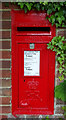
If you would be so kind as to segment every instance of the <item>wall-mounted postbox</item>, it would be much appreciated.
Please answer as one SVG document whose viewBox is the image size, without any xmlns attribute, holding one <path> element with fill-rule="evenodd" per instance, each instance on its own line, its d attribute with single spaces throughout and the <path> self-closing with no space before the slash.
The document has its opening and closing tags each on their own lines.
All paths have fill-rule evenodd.
<svg viewBox="0 0 66 120">
<path fill-rule="evenodd" d="M 54 84 L 55 66 L 55 53 L 50 50 L 47 49 L 47 43 L 49 43 L 55 35 L 55 26 L 52 26 L 50 22 L 47 20 L 46 19 L 46 13 L 42 12 L 40 12 L 32 11 L 25 14 L 24 11 L 13 11 L 12 9 L 11 13 L 12 19 L 12 112 L 14 115 L 19 114 L 35 114 L 52 115 L 54 112 Z"/>
</svg>

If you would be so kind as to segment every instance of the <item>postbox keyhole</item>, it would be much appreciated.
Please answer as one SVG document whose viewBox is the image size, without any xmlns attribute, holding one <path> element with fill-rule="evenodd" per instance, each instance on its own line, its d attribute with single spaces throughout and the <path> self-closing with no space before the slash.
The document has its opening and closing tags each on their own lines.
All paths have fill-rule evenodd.
<svg viewBox="0 0 66 120">
<path fill-rule="evenodd" d="M 25 80 L 24 81 L 25 83 Z"/>
</svg>

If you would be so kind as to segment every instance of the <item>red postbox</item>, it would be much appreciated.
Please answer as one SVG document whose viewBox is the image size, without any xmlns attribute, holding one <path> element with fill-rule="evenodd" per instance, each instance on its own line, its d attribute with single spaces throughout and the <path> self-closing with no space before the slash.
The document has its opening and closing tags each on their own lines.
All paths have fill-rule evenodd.
<svg viewBox="0 0 66 120">
<path fill-rule="evenodd" d="M 24 11 L 16 11 L 12 10 L 11 12 L 12 24 L 12 111 L 13 115 L 19 114 L 37 114 L 48 115 L 52 115 L 54 112 L 54 86 L 55 68 L 55 53 L 52 51 L 47 49 L 47 43 L 49 43 L 55 35 L 55 26 L 52 26 L 50 22 L 47 20 L 46 19 L 46 15 L 48 15 L 44 12 L 42 12 L 32 11 L 25 14 Z"/>
</svg>

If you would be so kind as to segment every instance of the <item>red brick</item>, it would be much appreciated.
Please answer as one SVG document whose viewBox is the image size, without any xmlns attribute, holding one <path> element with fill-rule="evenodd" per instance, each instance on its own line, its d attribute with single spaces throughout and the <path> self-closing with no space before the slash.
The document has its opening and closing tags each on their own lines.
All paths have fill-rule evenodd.
<svg viewBox="0 0 66 120">
<path fill-rule="evenodd" d="M 10 77 L 11 73 L 11 71 L 9 70 L 0 70 L 0 78 L 3 78 L 1 77 L 5 78 Z"/>
<path fill-rule="evenodd" d="M 10 37 L 10 31 L 0 31 L 0 39 L 9 39 Z"/>
<path fill-rule="evenodd" d="M 2 73 L 2 77 L 10 77 L 11 73 L 11 71 L 9 70 L 3 70 Z"/>
<path fill-rule="evenodd" d="M 11 22 L 9 21 L 0 21 L 0 29 L 10 29 L 11 27 Z"/>
<path fill-rule="evenodd" d="M 2 59 L 2 55 L 3 51 L 0 51 L 0 59 Z"/>
<path fill-rule="evenodd" d="M 0 41 L 0 49 L 2 49 L 2 41 Z"/>
<path fill-rule="evenodd" d="M 58 69 L 60 66 L 60 64 L 58 64 L 57 67 Z"/>
<path fill-rule="evenodd" d="M 0 97 L 0 106 L 1 104 L 4 105 L 9 105 L 11 100 L 11 97 Z"/>
<path fill-rule="evenodd" d="M 11 80 L 9 79 L 0 79 L 0 87 L 10 87 L 11 83 Z"/>
<path fill-rule="evenodd" d="M 64 110 L 62 110 L 62 107 L 56 107 L 55 115 L 56 114 L 64 114 Z"/>
<path fill-rule="evenodd" d="M 0 31 L 0 37 L 2 40 L 2 31 Z M 0 22 L 0 28 L 2 28 L 2 22 Z"/>
<path fill-rule="evenodd" d="M 2 78 L 2 70 L 0 70 L 0 78 Z"/>
<path fill-rule="evenodd" d="M 18 117 L 17 118 L 13 118 L 15 117 L 11 114 L 13 113 L 9 113 L 6 115 L 2 115 L 2 119 L 3 118 L 2 120 L 18 120 L 22 120 L 22 119 Z"/>
<path fill-rule="evenodd" d="M 2 31 L 0 31 L 0 39 L 2 39 Z M 1 45 L 0 44 L 0 46 L 1 46 Z"/>
<path fill-rule="evenodd" d="M 66 29 L 62 30 L 61 28 L 61 30 L 59 29 L 57 33 L 57 36 L 62 36 L 63 38 L 63 35 L 66 39 Z"/>
<path fill-rule="evenodd" d="M 10 61 L 0 61 L 0 68 L 10 68 Z"/>
<path fill-rule="evenodd" d="M 2 19 L 2 11 L 0 11 L 0 19 Z"/>
<path fill-rule="evenodd" d="M 2 68 L 2 61 L 0 61 L 0 68 Z"/>
<path fill-rule="evenodd" d="M 56 99 L 56 104 L 61 105 L 59 104 L 64 104 L 62 105 L 66 104 L 66 102 L 65 102 L 60 99 Z"/>
<path fill-rule="evenodd" d="M 10 11 L 3 11 L 2 14 L 2 19 L 10 19 L 11 17 Z"/>
<path fill-rule="evenodd" d="M 8 58 L 8 60 L 11 56 L 11 52 L 9 51 L 3 51 L 2 54 L 2 58 L 4 59 Z"/>
<path fill-rule="evenodd" d="M 0 41 L 0 49 L 10 49 L 10 41 Z"/>
<path fill-rule="evenodd" d="M 0 120 L 3 120 L 1 119 L 3 118 L 1 114 L 0 116 Z"/>
<path fill-rule="evenodd" d="M 2 9 L 2 2 L 0 2 L 0 9 Z"/>
<path fill-rule="evenodd" d="M 2 21 L 0 21 L 0 29 L 2 29 Z M 1 33 L 2 33 L 2 32 L 1 31 Z M 2 37 L 2 34 L 1 35 Z"/>
<path fill-rule="evenodd" d="M 11 111 L 11 107 L 9 106 L 0 106 L 0 113 L 10 113 Z"/>
<path fill-rule="evenodd" d="M 62 115 L 58 116 L 60 115 L 55 115 L 54 117 L 55 119 L 53 120 L 66 120 L 64 118 L 64 114 L 61 116 Z"/>
<path fill-rule="evenodd" d="M 59 75 L 59 71 L 57 71 L 56 76 L 56 78 L 58 78 L 60 74 Z"/>
<path fill-rule="evenodd" d="M 2 3 L 2 8 L 5 9 L 19 9 L 20 7 L 16 5 L 13 5 L 15 4 L 10 2 L 8 8 L 5 4 L 5 2 Z"/>
<path fill-rule="evenodd" d="M 8 116 L 6 115 L 0 115 L 0 120 L 8 120 Z"/>
<path fill-rule="evenodd" d="M 9 51 L 0 51 L 0 59 L 9 59 L 11 55 L 11 52 Z"/>
<path fill-rule="evenodd" d="M 0 88 L 0 96 L 11 96 L 11 88 Z"/>
</svg>

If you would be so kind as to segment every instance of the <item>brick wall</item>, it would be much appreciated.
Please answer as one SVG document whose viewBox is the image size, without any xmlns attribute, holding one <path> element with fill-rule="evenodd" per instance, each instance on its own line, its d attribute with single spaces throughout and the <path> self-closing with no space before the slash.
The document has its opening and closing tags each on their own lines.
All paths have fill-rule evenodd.
<svg viewBox="0 0 66 120">
<path fill-rule="evenodd" d="M 10 7 L 5 7 L 5 3 L 0 3 L 0 119 L 3 118 L 14 118 L 11 113 L 11 19 L 10 12 L 12 8 L 15 9 L 19 9 L 19 7 L 17 7 L 17 6 L 10 3 L 9 6 Z M 65 103 L 60 100 L 56 100 L 55 98 L 55 104 L 54 108 L 55 106 L 54 115 L 52 116 L 48 116 L 54 118 L 64 117 L 63 115 L 64 111 L 61 108 L 64 104 Z M 56 30 L 56 33 L 57 37 L 58 35 L 65 36 L 66 39 L 66 29 L 64 28 L 60 28 Z M 55 81 L 55 85 L 57 85 L 62 81 L 59 81 L 58 76 L 58 65 L 56 62 L 56 70 Z M 29 116 L 26 115 L 22 116 L 19 117 L 25 117 L 25 118 L 29 117 L 27 118 L 31 117 L 36 118 L 34 117 L 43 118 L 47 117 L 43 115 L 42 117 L 42 115 L 36 116 Z"/>
</svg>

